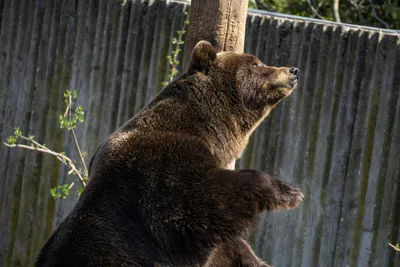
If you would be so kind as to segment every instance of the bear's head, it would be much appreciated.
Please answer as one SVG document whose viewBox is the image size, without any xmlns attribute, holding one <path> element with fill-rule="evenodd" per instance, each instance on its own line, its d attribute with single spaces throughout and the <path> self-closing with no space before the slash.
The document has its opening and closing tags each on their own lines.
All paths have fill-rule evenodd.
<svg viewBox="0 0 400 267">
<path fill-rule="evenodd" d="M 222 88 L 235 91 L 232 93 L 238 97 L 247 108 L 254 109 L 262 109 L 275 106 L 278 102 L 290 95 L 297 84 L 299 77 L 299 71 L 297 68 L 281 67 L 274 67 L 263 64 L 260 59 L 253 55 L 244 53 L 226 52 L 220 52 L 207 41 L 199 41 L 193 49 L 189 64 L 188 71 L 189 75 L 196 73 L 201 72 L 210 77 L 210 80 L 214 83 L 216 88 Z"/>
</svg>

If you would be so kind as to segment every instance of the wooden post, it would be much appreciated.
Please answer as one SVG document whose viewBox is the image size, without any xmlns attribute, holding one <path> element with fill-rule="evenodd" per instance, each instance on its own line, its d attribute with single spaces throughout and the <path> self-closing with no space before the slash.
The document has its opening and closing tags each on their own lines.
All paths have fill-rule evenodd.
<svg viewBox="0 0 400 267">
<path fill-rule="evenodd" d="M 201 40 L 206 40 L 218 46 L 221 51 L 226 51 L 243 52 L 244 48 L 245 29 L 246 23 L 248 0 L 192 0 L 191 2 L 187 41 L 187 47 L 186 51 L 190 53 L 197 42 Z"/>
</svg>

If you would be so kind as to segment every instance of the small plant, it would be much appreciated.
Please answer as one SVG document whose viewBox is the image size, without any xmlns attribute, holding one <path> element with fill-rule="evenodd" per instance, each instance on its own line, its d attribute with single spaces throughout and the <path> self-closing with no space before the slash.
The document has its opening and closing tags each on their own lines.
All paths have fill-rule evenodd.
<svg viewBox="0 0 400 267">
<path fill-rule="evenodd" d="M 78 143 L 75 132 L 76 125 L 84 121 L 84 111 L 82 107 L 78 106 L 74 109 L 77 92 L 68 90 L 64 94 L 64 100 L 66 104 L 66 109 L 64 113 L 59 116 L 60 128 L 68 130 L 72 135 L 75 147 L 78 153 L 79 159 L 79 164 L 74 160 L 67 156 L 66 156 L 64 152 L 57 152 L 46 147 L 47 146 L 34 140 L 34 136 L 30 135 L 27 136 L 23 135 L 19 127 L 15 127 L 14 134 L 10 136 L 4 144 L 9 147 L 13 148 L 15 147 L 42 152 L 55 156 L 55 157 L 69 168 L 68 174 L 72 174 L 76 175 L 81 185 L 77 188 L 78 196 L 82 193 L 83 189 L 86 185 L 88 178 L 88 171 L 84 160 L 86 153 L 82 152 Z M 180 63 L 178 59 L 179 53 L 182 51 L 181 46 L 184 44 L 183 37 L 186 32 L 186 28 L 189 23 L 189 14 L 184 12 L 185 17 L 184 24 L 181 30 L 177 31 L 178 36 L 172 40 L 172 44 L 175 45 L 174 50 L 167 57 L 170 68 L 170 72 L 168 76 L 168 80 L 162 83 L 164 87 L 175 78 L 179 73 L 177 67 Z M 75 182 L 70 182 L 72 183 L 62 184 L 50 189 L 50 195 L 54 198 L 60 198 L 64 199 L 69 196 L 71 189 L 75 186 Z M 122 3 L 125 4 L 126 0 Z"/>
<path fill-rule="evenodd" d="M 80 160 L 80 164 L 67 156 L 66 156 L 64 152 L 57 152 L 46 147 L 46 144 L 41 144 L 34 140 L 34 136 L 30 135 L 27 136 L 23 135 L 19 127 L 15 127 L 14 134 L 10 136 L 4 144 L 10 148 L 17 147 L 41 152 L 49 154 L 54 156 L 65 165 L 69 167 L 69 171 L 68 174 L 74 174 L 77 176 L 81 186 L 77 188 L 78 194 L 79 196 L 88 179 L 88 173 L 84 158 L 87 153 L 82 153 L 76 137 L 75 131 L 76 125 L 84 121 L 84 111 L 82 107 L 78 105 L 73 111 L 74 102 L 77 97 L 77 92 L 67 90 L 64 94 L 64 100 L 67 106 L 65 112 L 59 116 L 60 129 L 66 129 L 71 132 Z M 50 192 L 51 196 L 55 198 L 61 198 L 65 199 L 70 193 L 71 188 L 76 184 L 72 181 L 71 183 L 63 184 L 51 189 Z M 22 143 L 18 143 L 21 139 Z"/>
<path fill-rule="evenodd" d="M 172 42 L 175 46 L 174 50 L 170 53 L 172 54 L 167 56 L 168 62 L 170 66 L 170 72 L 168 76 L 168 80 L 163 82 L 162 84 L 163 88 L 165 86 L 172 81 L 179 73 L 179 69 L 178 71 L 177 67 L 180 63 L 178 59 L 179 53 L 182 51 L 181 46 L 184 44 L 183 37 L 186 32 L 186 28 L 189 23 L 189 14 L 185 10 L 184 14 L 185 18 L 184 23 L 182 27 L 182 29 L 177 31 L 178 36 L 177 38 L 173 38 Z"/>
</svg>

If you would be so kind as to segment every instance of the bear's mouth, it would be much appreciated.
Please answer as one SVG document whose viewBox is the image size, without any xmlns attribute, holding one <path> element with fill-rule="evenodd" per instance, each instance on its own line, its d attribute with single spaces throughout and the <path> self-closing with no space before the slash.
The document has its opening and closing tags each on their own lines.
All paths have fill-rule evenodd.
<svg viewBox="0 0 400 267">
<path fill-rule="evenodd" d="M 285 87 L 286 88 L 282 91 L 283 93 L 283 98 L 285 98 L 292 94 L 293 91 L 297 88 L 298 82 L 298 77 L 292 77 L 288 82 Z"/>
<path fill-rule="evenodd" d="M 291 82 L 290 83 L 292 90 L 296 88 L 298 83 L 298 78 L 293 78 Z"/>
</svg>

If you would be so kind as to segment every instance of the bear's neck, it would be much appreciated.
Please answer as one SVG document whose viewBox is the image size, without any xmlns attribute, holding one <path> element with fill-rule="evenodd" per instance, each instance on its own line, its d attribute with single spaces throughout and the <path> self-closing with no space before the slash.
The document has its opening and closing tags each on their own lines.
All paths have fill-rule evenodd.
<svg viewBox="0 0 400 267">
<path fill-rule="evenodd" d="M 242 110 L 241 116 L 236 117 L 237 122 L 239 131 L 235 132 L 235 136 L 239 136 L 241 138 L 237 138 L 236 145 L 237 146 L 236 157 L 235 159 L 239 159 L 244 151 L 249 141 L 251 135 L 271 111 L 271 108 L 267 107 L 262 110 Z"/>
<path fill-rule="evenodd" d="M 273 107 L 269 106 L 249 109 L 240 101 L 239 101 L 237 96 L 230 94 L 229 89 L 231 92 L 235 89 L 226 85 L 224 86 L 219 85 L 215 90 L 218 90 L 218 96 L 213 96 L 211 92 L 204 91 L 203 94 L 206 95 L 210 93 L 209 99 L 218 99 L 219 103 L 210 106 L 212 109 L 213 117 L 216 119 L 210 118 L 209 124 L 204 124 L 202 128 L 206 130 L 206 136 L 212 136 L 207 140 L 212 140 L 212 146 L 215 154 L 220 160 L 222 167 L 231 168 L 233 162 L 241 157 L 249 141 L 250 136 L 270 112 Z M 228 103 L 223 106 L 223 102 Z"/>
</svg>

